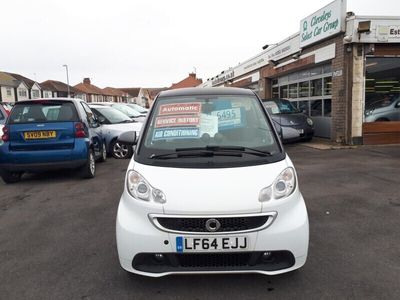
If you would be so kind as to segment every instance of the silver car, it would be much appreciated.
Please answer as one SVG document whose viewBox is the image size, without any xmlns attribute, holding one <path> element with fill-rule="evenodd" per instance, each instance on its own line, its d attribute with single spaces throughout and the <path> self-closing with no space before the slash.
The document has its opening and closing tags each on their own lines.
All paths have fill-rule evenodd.
<svg viewBox="0 0 400 300">
<path fill-rule="evenodd" d="M 126 115 L 135 121 L 141 122 L 143 123 L 146 117 L 146 116 L 142 114 L 136 110 L 129 106 L 125 103 L 104 102 L 98 102 L 96 103 L 91 103 L 94 104 L 104 106 L 110 106 L 118 110 Z"/>
<path fill-rule="evenodd" d="M 383 99 L 372 103 L 366 106 L 365 115 L 365 122 L 388 121 L 400 121 L 400 95 L 398 95 L 389 97 L 387 96 Z"/>
<path fill-rule="evenodd" d="M 99 121 L 102 125 L 103 131 L 103 135 L 105 138 L 107 150 L 107 153 L 115 158 L 120 159 L 130 158 L 133 153 L 133 149 L 131 146 L 122 144 L 117 141 L 118 136 L 124 132 L 135 131 L 137 136 L 142 128 L 142 123 L 134 121 L 126 115 L 110 106 L 100 105 L 94 105 L 89 105 L 91 109 L 96 115 Z"/>
</svg>

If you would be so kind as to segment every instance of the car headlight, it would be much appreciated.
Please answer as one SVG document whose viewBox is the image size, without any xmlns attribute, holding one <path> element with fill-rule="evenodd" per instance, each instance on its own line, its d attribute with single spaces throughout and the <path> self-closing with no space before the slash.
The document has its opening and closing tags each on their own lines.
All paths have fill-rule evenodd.
<svg viewBox="0 0 400 300">
<path fill-rule="evenodd" d="M 368 116 L 372 114 L 373 112 L 372 108 L 371 110 L 366 110 L 365 112 L 365 116 Z"/>
<path fill-rule="evenodd" d="M 262 189 L 259 195 L 259 202 L 265 202 L 274 199 L 276 200 L 288 197 L 290 195 L 294 192 L 296 185 L 296 178 L 294 170 L 292 167 L 288 167 L 276 178 L 272 185 Z"/>
<path fill-rule="evenodd" d="M 313 120 L 311 118 L 307 118 L 307 122 L 309 126 L 313 126 Z"/>
<path fill-rule="evenodd" d="M 127 177 L 127 188 L 129 193 L 133 198 L 138 199 L 145 201 L 153 201 L 159 203 L 165 203 L 166 199 L 165 195 L 162 191 L 151 186 L 146 179 L 137 172 L 133 170 L 129 170 Z"/>
</svg>

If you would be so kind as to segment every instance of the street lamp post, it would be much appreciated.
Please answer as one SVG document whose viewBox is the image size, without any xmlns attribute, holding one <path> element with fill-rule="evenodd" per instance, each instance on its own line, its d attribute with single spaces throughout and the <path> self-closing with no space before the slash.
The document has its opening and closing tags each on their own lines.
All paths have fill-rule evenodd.
<svg viewBox="0 0 400 300">
<path fill-rule="evenodd" d="M 68 65 L 65 64 L 62 66 L 66 68 L 67 84 L 67 93 L 68 93 L 67 97 L 70 97 L 70 91 L 69 78 L 68 69 Z"/>
</svg>

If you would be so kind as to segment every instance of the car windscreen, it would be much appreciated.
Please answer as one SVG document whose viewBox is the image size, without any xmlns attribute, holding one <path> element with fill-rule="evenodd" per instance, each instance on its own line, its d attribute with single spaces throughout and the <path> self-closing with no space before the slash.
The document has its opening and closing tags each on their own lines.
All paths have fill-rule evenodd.
<svg viewBox="0 0 400 300">
<path fill-rule="evenodd" d="M 128 106 L 134 109 L 140 113 L 145 114 L 147 113 L 147 109 L 144 108 L 137 104 L 128 104 Z"/>
<path fill-rule="evenodd" d="M 270 114 L 284 114 L 297 113 L 299 112 L 297 108 L 295 108 L 291 102 L 287 100 L 279 99 L 281 100 L 271 100 L 263 102 L 266 108 Z"/>
<path fill-rule="evenodd" d="M 275 154 L 281 154 L 281 149 L 277 141 L 272 127 L 258 99 L 254 96 L 232 95 L 219 95 L 213 96 L 207 95 L 205 96 L 169 97 L 159 98 L 152 109 L 150 118 L 147 122 L 138 150 L 138 160 L 144 163 L 176 166 L 229 166 L 248 163 L 252 164 L 261 163 L 271 159 Z"/>
<path fill-rule="evenodd" d="M 113 108 L 114 107 L 109 107 L 103 106 L 105 107 L 95 107 L 97 108 L 91 107 L 91 109 L 98 115 L 103 116 L 106 120 L 108 124 L 117 124 L 121 123 L 134 122 L 127 115 L 118 110 Z"/>
<path fill-rule="evenodd" d="M 80 121 L 76 111 L 74 104 L 70 102 L 50 101 L 33 101 L 29 103 L 16 104 L 13 109 L 10 115 L 9 120 L 10 125 L 11 124 L 38 123 L 55 122 Z"/>
<path fill-rule="evenodd" d="M 4 124 L 5 118 L 6 120 L 5 112 L 4 114 L 1 108 L 0 110 L 0 124 Z"/>
<path fill-rule="evenodd" d="M 128 116 L 133 118 L 140 117 L 141 115 L 141 114 L 132 108 L 126 105 L 122 104 L 113 104 L 112 107 L 122 112 Z"/>
</svg>

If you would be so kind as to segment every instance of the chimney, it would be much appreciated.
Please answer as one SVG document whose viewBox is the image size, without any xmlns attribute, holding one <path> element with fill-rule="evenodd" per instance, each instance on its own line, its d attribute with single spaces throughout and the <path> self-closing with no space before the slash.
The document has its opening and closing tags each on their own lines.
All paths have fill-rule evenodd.
<svg viewBox="0 0 400 300">
<path fill-rule="evenodd" d="M 195 78 L 196 80 L 196 73 L 189 73 L 189 76 Z"/>
<path fill-rule="evenodd" d="M 90 78 L 84 78 L 83 81 L 84 84 L 89 84 L 90 86 L 91 83 Z"/>
</svg>

